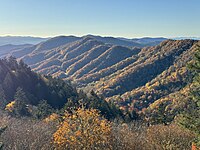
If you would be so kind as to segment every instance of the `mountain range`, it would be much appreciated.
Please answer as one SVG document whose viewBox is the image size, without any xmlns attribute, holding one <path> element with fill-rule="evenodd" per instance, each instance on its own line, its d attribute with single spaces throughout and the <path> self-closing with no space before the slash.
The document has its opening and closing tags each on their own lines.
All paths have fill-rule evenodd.
<svg viewBox="0 0 200 150">
<path fill-rule="evenodd" d="M 0 47 L 0 57 L 12 55 L 23 61 L 30 66 L 32 70 L 41 74 L 50 75 L 56 78 L 61 78 L 65 80 L 71 80 L 76 87 L 87 91 L 94 90 L 97 94 L 105 97 L 107 101 L 112 101 L 122 109 L 132 109 L 143 112 L 144 108 L 149 109 L 156 106 L 167 97 L 170 97 L 179 91 L 183 91 L 187 84 L 189 72 L 186 67 L 186 66 L 192 59 L 195 52 L 195 48 L 199 41 L 190 39 L 182 40 L 174 40 L 162 38 L 150 38 L 132 39 L 96 36 L 91 35 L 81 37 L 69 36 L 60 36 L 48 39 L 35 45 L 23 45 L 19 46 L 7 45 L 8 48 Z M 173 101 L 168 101 L 166 106 L 170 105 Z"/>
<path fill-rule="evenodd" d="M 166 39 L 162 38 L 149 38 L 133 40 L 121 39 L 110 37 L 104 37 L 89 35 L 81 37 L 69 36 L 61 36 L 52 38 L 40 43 L 36 45 L 21 45 L 26 47 L 19 47 L 21 46 L 11 48 L 6 50 L 6 52 L 0 50 L 5 55 L 12 55 L 16 57 L 24 60 L 33 70 L 43 74 L 50 74 L 56 77 L 68 78 L 70 75 L 70 78 L 77 76 L 78 78 L 85 74 L 83 72 L 95 72 L 111 66 L 117 63 L 138 53 L 143 46 L 144 48 L 147 44 L 151 45 L 162 41 Z M 7 46 L 8 48 L 8 45 L 2 47 L 2 49 Z M 100 60 L 102 62 L 99 64 Z M 81 67 L 85 67 L 81 69 Z"/>
</svg>

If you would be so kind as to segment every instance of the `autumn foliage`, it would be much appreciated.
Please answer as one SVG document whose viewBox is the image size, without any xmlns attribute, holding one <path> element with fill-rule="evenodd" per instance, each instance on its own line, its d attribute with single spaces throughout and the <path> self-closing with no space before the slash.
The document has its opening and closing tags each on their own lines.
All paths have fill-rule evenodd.
<svg viewBox="0 0 200 150">
<path fill-rule="evenodd" d="M 100 116 L 99 111 L 94 109 L 84 109 L 80 108 L 72 113 L 65 113 L 64 120 L 60 125 L 58 129 L 54 134 L 53 137 L 56 148 L 61 150 L 64 149 L 101 149 L 107 147 L 109 150 L 109 141 L 111 130 L 111 126 L 110 122 Z"/>
<path fill-rule="evenodd" d="M 54 113 L 51 114 L 51 115 L 44 119 L 44 122 L 48 123 L 52 122 L 56 122 L 59 121 L 60 116 L 58 114 Z"/>
<path fill-rule="evenodd" d="M 11 101 L 13 102 L 8 103 L 6 106 L 5 110 L 10 111 L 8 112 L 13 112 L 15 104 L 15 101 Z"/>
</svg>

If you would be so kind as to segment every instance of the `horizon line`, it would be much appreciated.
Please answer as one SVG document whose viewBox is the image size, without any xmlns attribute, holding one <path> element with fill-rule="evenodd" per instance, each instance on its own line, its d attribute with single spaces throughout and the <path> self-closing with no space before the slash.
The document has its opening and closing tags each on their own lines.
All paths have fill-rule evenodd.
<svg viewBox="0 0 200 150">
<path fill-rule="evenodd" d="M 50 38 L 62 36 L 73 36 L 78 37 L 91 36 L 89 35 L 94 36 L 107 37 L 122 38 L 130 39 L 145 38 L 164 38 L 168 39 L 181 38 L 200 38 L 200 36 L 177 36 L 173 37 L 161 36 L 138 36 L 134 37 L 120 36 L 108 35 L 92 34 L 74 35 L 76 34 L 72 35 L 74 34 L 60 34 L 49 36 L 32 35 L 14 35 L 8 34 L 6 35 L 0 35 L 0 37 L 25 37 L 40 38 Z"/>
</svg>

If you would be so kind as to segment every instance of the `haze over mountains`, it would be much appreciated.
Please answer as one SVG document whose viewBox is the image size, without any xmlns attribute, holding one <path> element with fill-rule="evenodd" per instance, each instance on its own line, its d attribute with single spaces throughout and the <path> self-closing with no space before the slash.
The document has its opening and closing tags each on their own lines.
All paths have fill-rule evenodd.
<svg viewBox="0 0 200 150">
<path fill-rule="evenodd" d="M 34 46 L 30 44 L 17 45 L 7 44 L 8 45 L 4 45 L 0 46 L 0 57 L 4 57 L 10 53 L 10 51 L 14 51 L 23 49 L 24 48 Z"/>
<path fill-rule="evenodd" d="M 93 90 L 98 94 L 106 97 L 108 101 L 112 101 L 117 105 L 121 107 L 131 109 L 136 109 L 141 110 L 148 107 L 155 102 L 183 89 L 186 85 L 186 83 L 188 72 L 186 68 L 186 64 L 191 61 L 193 55 L 195 50 L 195 47 L 198 42 L 197 40 L 168 40 L 164 38 L 147 38 L 135 39 L 117 38 L 88 35 L 83 37 L 67 36 L 62 36 L 51 38 L 45 41 L 35 45 L 7 46 L 7 49 L 3 47 L 4 51 L 0 49 L 0 57 L 12 55 L 22 60 L 30 66 L 32 70 L 42 74 L 46 74 L 66 80 L 71 80 L 77 87 L 82 88 L 86 91 Z"/>
<path fill-rule="evenodd" d="M 134 42 L 143 45 L 144 47 L 146 43 L 146 46 L 154 45 L 158 44 L 164 40 L 168 39 L 163 37 L 153 38 L 149 37 L 137 38 L 131 38 L 133 39 L 121 37 L 116 38 L 112 37 L 104 37 L 93 35 L 85 35 L 88 36 L 93 37 L 101 41 L 114 43 L 120 45 L 121 40 L 130 42 Z M 33 45 L 38 44 L 47 40 L 51 38 L 50 37 L 48 38 L 41 37 L 23 36 L 0 36 L 0 46 L 5 45 L 18 45 L 31 44 Z M 198 37 L 176 37 L 172 38 L 169 39 L 179 40 L 188 39 L 200 40 L 200 38 Z M 125 45 L 131 45 L 133 44 L 127 43 Z M 80 39 L 82 37 L 77 37 L 78 40 L 78 38 Z M 123 42 L 122 45 L 124 45 L 125 44 Z M 83 37 L 85 37 L 84 35 Z M 120 40 L 117 40 L 118 39 Z"/>
<path fill-rule="evenodd" d="M 0 36 L 0 46 L 9 44 L 16 45 L 31 44 L 37 44 L 48 39 L 48 38 L 35 37 L 27 36 Z"/>
</svg>

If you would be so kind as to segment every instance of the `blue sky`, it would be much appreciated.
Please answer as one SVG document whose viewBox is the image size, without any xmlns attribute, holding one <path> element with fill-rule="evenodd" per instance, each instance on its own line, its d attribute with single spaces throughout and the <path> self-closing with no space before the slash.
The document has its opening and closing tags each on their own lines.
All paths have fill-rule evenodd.
<svg viewBox="0 0 200 150">
<path fill-rule="evenodd" d="M 46 37 L 60 35 L 75 35 L 80 36 L 88 34 L 102 35 L 105 36 L 127 37 L 131 38 L 148 36 L 155 37 L 200 37 L 200 0 L 0 0 L 0 36 L 7 35 L 12 35 L 39 36 Z"/>
</svg>

